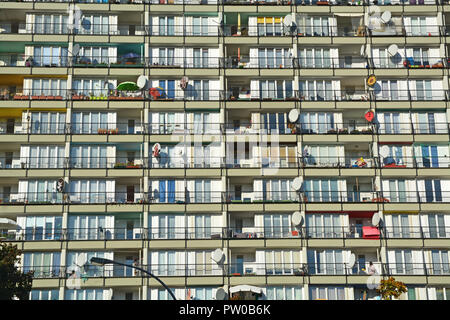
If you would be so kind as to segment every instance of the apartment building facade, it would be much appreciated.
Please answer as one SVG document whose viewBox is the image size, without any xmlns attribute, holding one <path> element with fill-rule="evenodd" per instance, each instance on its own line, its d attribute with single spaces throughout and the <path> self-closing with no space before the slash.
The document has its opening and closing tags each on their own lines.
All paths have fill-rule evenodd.
<svg viewBox="0 0 450 320">
<path fill-rule="evenodd" d="M 30 300 L 163 300 L 171 298 L 158 282 L 131 268 L 108 265 L 101 267 L 88 263 L 93 256 L 139 266 L 160 277 L 180 299 L 215 299 L 238 296 L 244 299 L 311 300 L 355 300 L 378 299 L 372 283 L 391 276 L 405 283 L 409 291 L 400 298 L 410 300 L 450 300 L 450 224 L 449 45 L 450 5 L 442 0 L 327 1 L 164 0 L 0 1 L 0 240 L 16 244 L 23 250 L 20 269 L 35 272 Z M 81 280 L 75 287 L 71 279 L 75 274 Z"/>
</svg>

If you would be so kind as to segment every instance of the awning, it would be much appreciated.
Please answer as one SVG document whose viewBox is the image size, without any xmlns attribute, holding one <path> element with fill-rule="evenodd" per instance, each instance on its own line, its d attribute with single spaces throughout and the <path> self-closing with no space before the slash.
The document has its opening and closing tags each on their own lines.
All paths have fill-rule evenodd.
<svg viewBox="0 0 450 320">
<path fill-rule="evenodd" d="M 0 218 L 0 228 L 5 229 L 15 229 L 17 227 L 17 223 L 14 221 L 10 219 L 6 218 Z"/>
<path fill-rule="evenodd" d="M 229 289 L 230 293 L 233 293 L 245 291 L 252 291 L 250 292 L 261 294 L 262 292 L 262 288 L 257 287 L 248 285 L 240 285 L 232 287 Z"/>
<path fill-rule="evenodd" d="M 361 229 L 363 229 L 363 238 L 368 239 L 379 239 L 380 235 L 380 232 L 377 227 L 365 226 Z"/>
</svg>

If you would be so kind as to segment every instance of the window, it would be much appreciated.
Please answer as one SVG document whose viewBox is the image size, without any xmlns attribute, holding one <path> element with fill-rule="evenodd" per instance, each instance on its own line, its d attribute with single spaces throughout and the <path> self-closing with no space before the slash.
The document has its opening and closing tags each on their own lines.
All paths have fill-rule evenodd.
<svg viewBox="0 0 450 320">
<path fill-rule="evenodd" d="M 260 95 L 261 99 L 285 99 L 293 97 L 292 81 L 288 80 L 259 80 L 260 90 Z"/>
<path fill-rule="evenodd" d="M 281 180 L 262 180 L 263 194 L 263 201 L 291 201 L 290 180 L 283 179 Z"/>
<path fill-rule="evenodd" d="M 292 229 L 291 224 L 290 215 L 286 214 L 265 214 L 263 219 L 264 221 L 264 238 L 286 238 L 291 236 Z"/>
<path fill-rule="evenodd" d="M 92 257 L 103 258 L 111 257 L 111 254 L 107 252 L 76 252 L 72 251 L 67 253 L 66 271 L 70 277 L 69 271 L 79 266 L 79 260 L 86 258 L 86 261 L 90 261 Z M 108 277 L 113 276 L 113 268 L 106 266 L 100 266 L 88 263 L 84 265 L 81 271 L 85 277 Z M 117 268 L 116 270 L 122 270 L 124 269 Z"/>
<path fill-rule="evenodd" d="M 99 64 L 99 63 L 108 64 L 113 61 L 116 57 L 110 56 L 109 53 L 109 47 L 92 47 L 88 46 L 90 47 L 81 47 L 77 63 Z"/>
<path fill-rule="evenodd" d="M 258 66 L 261 68 L 270 68 L 291 67 L 292 65 L 292 56 L 291 49 L 285 48 L 259 48 L 258 51 Z"/>
<path fill-rule="evenodd" d="M 65 146 L 34 146 L 32 145 L 27 148 L 23 148 L 28 152 L 25 159 L 23 159 L 27 164 L 27 168 L 64 168 L 65 152 Z"/>
<path fill-rule="evenodd" d="M 111 235 L 111 231 L 105 229 L 106 225 L 106 219 L 110 217 L 100 216 L 92 216 L 88 215 L 84 216 L 76 216 L 70 215 L 68 222 L 68 240 L 96 240 L 109 239 L 116 238 Z M 113 231 L 116 232 L 117 230 Z"/>
<path fill-rule="evenodd" d="M 27 216 L 25 224 L 25 237 L 24 241 L 29 241 L 38 240 L 36 241 L 45 240 L 58 240 L 61 238 L 62 226 L 62 217 L 58 216 Z"/>
<path fill-rule="evenodd" d="M 265 262 L 266 274 L 269 275 L 273 274 L 277 275 L 288 274 L 296 274 L 301 271 L 302 267 L 300 263 L 300 251 L 288 250 L 265 250 Z"/>
<path fill-rule="evenodd" d="M 394 164 L 397 165 L 404 165 L 407 163 L 406 162 L 403 158 L 403 146 L 399 145 L 387 145 L 386 148 L 388 148 L 388 156 L 383 158 L 383 163 L 385 166 Z"/>
<path fill-rule="evenodd" d="M 107 199 L 109 203 L 114 202 L 114 198 L 115 194 L 112 190 L 107 193 L 106 187 L 107 181 L 105 180 L 72 180 L 70 183 L 70 201 L 75 203 L 79 202 L 84 203 L 106 203 Z"/>
<path fill-rule="evenodd" d="M 213 300 L 213 288 L 207 287 L 196 287 L 192 288 L 186 289 L 186 299 L 190 293 L 190 297 L 194 300 Z"/>
<path fill-rule="evenodd" d="M 306 36 L 329 36 L 330 34 L 329 17 L 323 16 L 303 16 L 298 19 L 297 18 L 298 32 Z"/>
<path fill-rule="evenodd" d="M 319 180 L 313 179 L 315 180 L 305 180 L 303 184 L 304 192 L 306 198 L 308 202 L 336 202 L 340 201 L 341 197 L 340 192 L 338 186 L 339 180 L 326 180 L 328 179 Z"/>
<path fill-rule="evenodd" d="M 110 16 L 94 15 L 88 15 L 84 14 L 81 22 L 81 26 L 77 29 L 75 31 L 80 34 L 96 34 L 96 35 L 100 34 L 104 35 L 109 34 L 110 31 L 114 31 L 112 27 L 113 23 L 110 23 Z"/>
<path fill-rule="evenodd" d="M 104 300 L 104 290 L 102 289 L 66 289 L 65 292 L 65 300 Z"/>
<path fill-rule="evenodd" d="M 310 286 L 309 292 L 310 300 L 345 300 L 345 288 L 343 287 L 336 287 L 314 286 Z"/>
<path fill-rule="evenodd" d="M 157 274 L 160 276 L 169 276 L 184 275 L 184 264 L 182 270 L 178 270 L 182 272 L 182 274 L 178 274 L 177 266 L 175 263 L 175 258 L 176 252 L 174 251 L 160 251 L 157 253 L 158 257 L 158 265 L 153 267 L 157 267 Z"/>
<path fill-rule="evenodd" d="M 195 223 L 195 227 L 194 238 L 197 239 L 206 239 L 211 238 L 211 216 L 209 215 L 196 215 L 194 218 Z"/>
<path fill-rule="evenodd" d="M 414 80 L 416 89 L 415 96 L 416 100 L 422 101 L 427 100 L 433 100 L 433 96 L 432 81 L 430 80 Z"/>
<path fill-rule="evenodd" d="M 400 113 L 394 113 L 386 112 L 382 114 L 382 118 L 380 119 L 384 120 L 380 128 L 380 133 L 387 134 L 398 134 L 407 133 L 403 131 L 405 130 L 401 130 Z"/>
<path fill-rule="evenodd" d="M 423 192 L 421 196 L 421 201 L 424 202 L 441 202 L 443 201 L 442 195 L 441 180 L 435 179 L 425 179 L 427 180 L 423 180 L 425 189 L 425 197 L 423 197 Z M 444 198 L 448 198 L 446 196 L 446 192 L 444 190 Z"/>
<path fill-rule="evenodd" d="M 67 26 L 68 16 L 64 15 L 42 15 L 34 15 L 34 33 L 39 34 L 68 34 L 69 30 Z"/>
<path fill-rule="evenodd" d="M 343 254 L 343 250 L 338 250 L 328 249 L 326 250 L 308 250 L 307 253 L 308 269 L 310 274 L 342 275 L 345 271 L 344 267 Z"/>
<path fill-rule="evenodd" d="M 180 197 L 180 194 L 176 195 L 175 186 L 177 181 L 173 180 L 159 180 L 159 188 L 154 192 L 154 196 L 156 200 L 160 203 L 175 203 L 176 199 L 176 198 Z"/>
<path fill-rule="evenodd" d="M 267 300 L 302 300 L 302 294 L 303 288 L 299 286 L 267 286 L 266 289 L 266 294 Z"/>
<path fill-rule="evenodd" d="M 52 46 L 47 47 L 35 46 L 33 49 L 33 66 L 67 66 L 67 60 L 68 52 L 67 48 L 63 47 L 50 47 Z"/>
<path fill-rule="evenodd" d="M 95 134 L 99 132 L 99 129 L 105 129 L 116 127 L 116 120 L 115 122 L 116 115 L 115 113 L 99 112 L 74 112 L 72 116 L 72 132 L 76 134 Z"/>
<path fill-rule="evenodd" d="M 427 34 L 427 28 L 426 17 L 411 17 L 410 20 L 411 21 L 410 30 L 411 30 L 409 35 L 414 36 L 426 36 Z"/>
<path fill-rule="evenodd" d="M 160 288 L 162 289 L 157 289 L 157 299 L 160 300 L 173 300 L 173 298 L 170 294 L 165 288 Z M 169 289 L 173 292 L 175 292 L 175 290 L 170 288 Z"/>
<path fill-rule="evenodd" d="M 388 235 L 389 237 L 398 238 L 410 238 L 411 236 L 415 237 L 415 234 L 411 235 L 410 233 L 410 229 L 409 216 L 404 214 L 394 214 L 396 215 L 392 215 L 392 226 L 391 228 L 387 228 L 388 230 Z M 416 229 L 412 232 L 417 231 Z"/>
<path fill-rule="evenodd" d="M 399 100 L 399 91 L 398 84 L 397 80 L 381 80 L 380 82 L 379 80 L 380 90 L 375 91 L 377 101 L 378 100 L 388 100 L 392 101 Z M 404 95 L 402 91 L 402 93 L 402 98 Z"/>
<path fill-rule="evenodd" d="M 319 166 L 335 166 L 339 164 L 339 163 L 343 164 L 342 161 L 338 155 L 340 146 L 331 146 L 323 145 L 311 146 L 307 145 L 304 149 L 303 154 L 303 160 L 306 165 Z"/>
<path fill-rule="evenodd" d="M 283 134 L 286 132 L 287 126 L 287 115 L 284 113 L 262 113 L 260 114 L 261 118 L 261 124 L 262 133 L 273 134 Z"/>
<path fill-rule="evenodd" d="M 51 290 L 31 290 L 30 295 L 30 300 L 59 300 L 59 290 L 57 289 L 53 289 Z"/>
<path fill-rule="evenodd" d="M 305 49 L 298 50 L 298 58 L 299 64 L 301 68 L 330 68 L 331 66 L 330 49 L 324 48 L 309 48 Z"/>
<path fill-rule="evenodd" d="M 104 96 L 108 96 L 109 92 L 108 87 L 107 89 L 108 82 L 103 79 L 93 79 L 95 80 L 87 79 L 77 79 L 73 81 L 73 90 L 74 94 L 78 95 L 93 96 L 97 97 Z"/>
<path fill-rule="evenodd" d="M 57 278 L 61 276 L 60 271 L 60 252 L 28 252 L 24 253 L 23 264 L 23 272 L 26 273 L 30 271 L 34 271 L 33 278 Z"/>
<path fill-rule="evenodd" d="M 393 252 L 395 256 L 395 262 L 394 266 L 390 266 L 390 273 L 393 274 L 415 274 L 418 269 L 419 267 L 420 269 L 420 264 L 414 264 L 413 262 L 412 255 L 412 251 L 410 250 L 394 250 Z"/>
<path fill-rule="evenodd" d="M 59 99 L 65 99 L 67 96 L 67 80 L 57 79 L 33 79 L 32 82 L 31 96 L 53 96 Z"/>
<path fill-rule="evenodd" d="M 442 287 L 437 287 L 435 288 L 436 296 L 436 300 L 450 300 L 450 288 Z"/>
<path fill-rule="evenodd" d="M 258 36 L 281 36 L 283 28 L 282 22 L 282 18 L 280 17 L 257 17 L 257 24 Z"/>
<path fill-rule="evenodd" d="M 159 22 L 158 26 L 159 34 L 159 35 L 170 36 L 174 36 L 175 34 L 175 21 L 174 23 L 175 18 L 172 16 L 159 16 L 158 20 Z M 154 30 L 153 35 L 158 35 Z"/>
<path fill-rule="evenodd" d="M 208 54 L 209 50 L 208 49 L 194 48 L 193 51 L 193 67 L 196 68 L 208 68 L 209 66 L 208 60 L 209 56 Z"/>
<path fill-rule="evenodd" d="M 433 275 L 447 275 L 450 273 L 449 262 L 449 251 L 445 250 L 430 250 L 432 251 L 428 253 L 431 255 L 432 269 L 430 271 L 428 267 L 428 272 L 430 272 L 431 271 Z"/>
<path fill-rule="evenodd" d="M 164 93 L 164 97 L 170 99 L 174 99 L 176 94 L 175 84 L 175 80 L 159 80 L 159 87 L 163 89 Z"/>
<path fill-rule="evenodd" d="M 424 227 L 423 226 L 425 236 L 431 238 L 447 238 L 447 231 L 445 221 L 445 215 L 443 214 L 431 214 L 431 213 L 426 216 L 428 223 L 428 228 Z"/>
<path fill-rule="evenodd" d="M 153 61 L 154 64 L 157 63 L 160 65 L 167 66 L 174 66 L 175 64 L 174 58 L 175 54 L 175 48 L 159 48 L 159 54 L 158 61 Z"/>
<path fill-rule="evenodd" d="M 415 117 L 414 126 L 414 130 L 416 134 L 447 134 L 448 131 L 446 122 L 446 118 L 445 114 L 441 113 L 430 112 L 428 113 L 418 113 L 413 116 L 413 120 Z"/>
<path fill-rule="evenodd" d="M 66 113 L 38 112 L 32 112 L 30 117 L 29 124 L 31 127 L 31 134 L 60 134 L 65 132 Z"/>
<path fill-rule="evenodd" d="M 87 146 L 72 146 L 71 150 L 70 159 L 70 168 L 106 168 L 107 163 L 115 162 L 115 159 L 107 159 L 107 146 L 95 145 L 91 145 Z"/>
<path fill-rule="evenodd" d="M 30 203 L 62 203 L 62 193 L 56 191 L 56 180 L 29 180 L 25 182 L 27 193 L 26 200 Z"/>
<path fill-rule="evenodd" d="M 306 214 L 306 229 L 308 237 L 317 238 L 342 238 L 343 236 L 342 217 L 338 214 Z"/>
<path fill-rule="evenodd" d="M 411 201 L 410 197 L 409 192 L 406 191 L 406 185 L 405 180 L 389 180 L 389 200 L 392 202 L 404 202 Z"/>
<path fill-rule="evenodd" d="M 325 101 L 323 100 L 329 101 L 334 99 L 337 95 L 332 88 L 332 81 L 322 80 L 303 80 L 299 82 L 299 94 L 301 100 L 314 101 Z"/>
<path fill-rule="evenodd" d="M 211 81 L 207 80 L 192 80 L 192 85 L 188 87 L 188 89 L 184 91 L 185 97 L 185 99 L 190 100 L 209 100 L 210 94 L 209 86 Z"/>
<path fill-rule="evenodd" d="M 195 180 L 194 183 L 194 190 L 190 190 L 191 193 L 194 193 L 190 198 L 192 202 L 198 203 L 202 203 L 217 202 L 218 199 L 215 196 L 211 191 L 211 180 Z"/>
<path fill-rule="evenodd" d="M 154 237 L 158 239 L 173 239 L 178 238 L 179 235 L 183 236 L 184 230 L 177 230 L 176 227 L 176 216 L 174 215 L 159 215 L 158 220 L 158 230 L 153 230 L 152 233 L 152 238 Z"/>
</svg>

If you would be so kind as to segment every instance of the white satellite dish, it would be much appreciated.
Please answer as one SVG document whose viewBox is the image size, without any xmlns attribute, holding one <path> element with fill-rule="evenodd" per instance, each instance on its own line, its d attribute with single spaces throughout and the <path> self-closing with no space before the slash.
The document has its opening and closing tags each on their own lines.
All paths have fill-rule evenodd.
<svg viewBox="0 0 450 320">
<path fill-rule="evenodd" d="M 291 123 L 295 123 L 298 120 L 299 116 L 299 111 L 297 109 L 293 109 L 289 111 L 288 118 Z"/>
<path fill-rule="evenodd" d="M 349 259 L 348 267 L 351 268 L 353 268 L 356 262 L 356 257 L 354 253 L 351 253 Z"/>
<path fill-rule="evenodd" d="M 138 77 L 137 81 L 137 85 L 140 89 L 144 89 L 145 88 L 147 84 L 148 78 L 147 76 L 142 75 Z"/>
<path fill-rule="evenodd" d="M 381 220 L 380 214 L 378 212 L 374 213 L 374 214 L 372 218 L 372 225 L 374 226 L 378 226 Z"/>
<path fill-rule="evenodd" d="M 290 14 L 289 14 L 285 16 L 283 23 L 286 27 L 290 27 L 292 25 L 293 21 L 292 15 Z"/>
<path fill-rule="evenodd" d="M 301 226 L 303 223 L 303 217 L 299 211 L 297 211 L 292 214 L 291 221 L 294 226 Z"/>
<path fill-rule="evenodd" d="M 382 23 L 386 24 L 387 23 L 391 20 L 392 15 L 390 11 L 384 11 L 386 12 L 382 12 L 384 13 L 382 14 L 380 19 Z"/>
<path fill-rule="evenodd" d="M 395 44 L 391 44 L 388 48 L 387 50 L 389 55 L 392 57 L 393 57 L 398 53 L 398 49 L 399 49 L 397 45 Z"/>
<path fill-rule="evenodd" d="M 225 290 L 223 288 L 219 288 L 216 290 L 215 299 L 218 300 L 225 300 L 227 298 L 227 294 Z"/>
<path fill-rule="evenodd" d="M 224 257 L 224 254 L 222 250 L 218 248 L 213 252 L 211 257 L 213 261 L 214 261 L 219 264 L 220 263 L 221 263 Z"/>
<path fill-rule="evenodd" d="M 76 44 L 73 46 L 72 53 L 73 56 L 77 56 L 80 50 L 80 45 L 78 44 Z"/>
<path fill-rule="evenodd" d="M 380 155 L 383 157 L 388 157 L 389 155 L 389 150 L 388 146 L 385 145 L 381 147 L 380 150 Z"/>
<path fill-rule="evenodd" d="M 302 182 L 300 178 L 298 177 L 296 177 L 293 181 L 291 187 L 296 191 L 300 190 L 301 186 L 302 186 Z"/>
</svg>

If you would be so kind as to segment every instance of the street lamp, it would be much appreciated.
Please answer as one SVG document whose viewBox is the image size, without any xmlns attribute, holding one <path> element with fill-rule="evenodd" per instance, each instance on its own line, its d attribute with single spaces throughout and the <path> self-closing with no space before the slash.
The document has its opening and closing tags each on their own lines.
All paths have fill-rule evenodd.
<svg viewBox="0 0 450 320">
<path fill-rule="evenodd" d="M 91 257 L 90 262 L 91 264 L 99 266 L 103 266 L 107 264 L 114 264 L 128 267 L 136 269 L 145 273 L 156 279 L 169 293 L 172 297 L 174 301 L 176 298 L 172 291 L 167 287 L 168 286 L 157 277 L 148 271 L 136 266 L 126 264 L 108 259 L 95 257 Z"/>
</svg>

